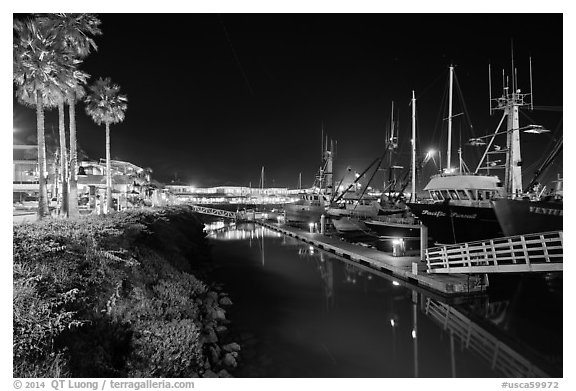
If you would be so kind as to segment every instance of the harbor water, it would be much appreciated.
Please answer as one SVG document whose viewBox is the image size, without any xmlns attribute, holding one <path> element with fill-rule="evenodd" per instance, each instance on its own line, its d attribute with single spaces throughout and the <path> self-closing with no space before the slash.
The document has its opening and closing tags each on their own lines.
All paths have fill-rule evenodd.
<svg viewBox="0 0 576 391">
<path fill-rule="evenodd" d="M 243 347 L 235 377 L 354 377 L 387 378 L 431 377 L 441 378 L 532 377 L 562 377 L 562 275 L 517 275 L 496 278 L 487 294 L 448 299 L 339 257 L 319 250 L 297 240 L 252 223 L 236 224 L 216 222 L 208 227 L 214 264 L 211 279 L 222 283 L 234 303 L 227 312 L 232 336 Z"/>
</svg>

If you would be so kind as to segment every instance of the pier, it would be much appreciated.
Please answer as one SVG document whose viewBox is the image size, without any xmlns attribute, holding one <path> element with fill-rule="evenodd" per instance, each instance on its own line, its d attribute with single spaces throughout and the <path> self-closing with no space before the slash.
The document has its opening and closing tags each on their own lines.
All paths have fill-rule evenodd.
<svg viewBox="0 0 576 391">
<path fill-rule="evenodd" d="M 376 249 L 350 243 L 318 233 L 310 233 L 295 227 L 261 221 L 255 221 L 259 224 L 267 228 L 298 239 L 320 249 L 337 255 L 360 264 L 391 275 L 421 287 L 446 296 L 480 293 L 485 291 L 484 279 L 478 276 L 473 276 L 462 274 L 428 274 L 426 264 L 420 260 L 420 256 L 394 256 Z"/>
</svg>

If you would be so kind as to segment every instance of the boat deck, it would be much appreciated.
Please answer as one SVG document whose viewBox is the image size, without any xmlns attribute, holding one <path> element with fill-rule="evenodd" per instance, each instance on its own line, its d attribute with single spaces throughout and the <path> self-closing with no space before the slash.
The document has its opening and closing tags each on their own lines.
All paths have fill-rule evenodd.
<svg viewBox="0 0 576 391">
<path fill-rule="evenodd" d="M 257 222 L 270 229 L 298 239 L 316 247 L 371 268 L 390 274 L 426 289 L 448 296 L 469 294 L 485 292 L 486 288 L 483 279 L 478 276 L 471 276 L 463 274 L 452 274 L 448 275 L 428 274 L 426 263 L 421 261 L 419 256 L 396 256 L 372 248 L 350 243 L 318 233 L 311 233 L 298 228 L 282 224 L 266 222 Z"/>
</svg>

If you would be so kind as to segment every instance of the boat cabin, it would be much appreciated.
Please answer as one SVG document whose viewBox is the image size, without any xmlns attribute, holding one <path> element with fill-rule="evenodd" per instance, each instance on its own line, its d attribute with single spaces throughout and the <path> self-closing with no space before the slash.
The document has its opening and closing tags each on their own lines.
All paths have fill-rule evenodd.
<svg viewBox="0 0 576 391">
<path fill-rule="evenodd" d="M 458 174 L 454 175 L 446 174 L 441 174 L 432 177 L 429 183 L 424 189 L 428 191 L 432 200 L 437 201 L 453 200 L 460 201 L 483 201 L 504 196 L 504 189 L 502 184 L 497 176 L 492 176 L 465 174 Z"/>
<path fill-rule="evenodd" d="M 299 193 L 300 200 L 301 202 L 305 202 L 311 205 L 321 205 L 327 201 L 324 196 L 325 195 L 319 194 L 313 194 L 301 193 L 300 195 Z"/>
</svg>

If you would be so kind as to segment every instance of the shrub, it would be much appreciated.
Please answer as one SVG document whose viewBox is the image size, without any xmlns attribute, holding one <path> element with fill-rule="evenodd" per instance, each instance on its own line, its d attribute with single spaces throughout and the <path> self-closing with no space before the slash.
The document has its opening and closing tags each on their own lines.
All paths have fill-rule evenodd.
<svg viewBox="0 0 576 391">
<path fill-rule="evenodd" d="M 224 310 L 218 307 L 217 294 L 190 272 L 200 273 L 209 260 L 209 251 L 202 223 L 189 207 L 169 207 L 164 209 L 145 209 L 103 216 L 91 216 L 76 220 L 45 220 L 35 223 L 14 225 L 13 244 L 14 259 L 13 308 L 14 377 L 100 377 L 104 376 L 171 377 L 203 375 L 211 366 L 204 354 L 218 341 L 213 338 L 215 328 L 224 321 Z"/>
</svg>

